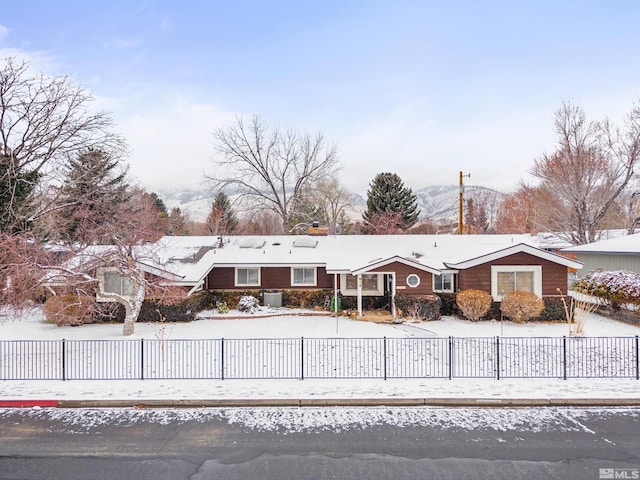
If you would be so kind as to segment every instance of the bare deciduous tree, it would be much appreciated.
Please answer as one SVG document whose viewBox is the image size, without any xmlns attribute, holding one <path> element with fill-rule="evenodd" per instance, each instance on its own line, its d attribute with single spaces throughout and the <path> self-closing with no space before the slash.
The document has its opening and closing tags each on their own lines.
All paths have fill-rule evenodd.
<svg viewBox="0 0 640 480">
<path fill-rule="evenodd" d="M 341 221 L 346 217 L 346 209 L 353 205 L 352 199 L 353 195 L 335 178 L 327 178 L 317 182 L 319 183 L 309 190 L 309 196 L 321 209 L 328 224 L 329 234 L 334 234 L 339 233 Z"/>
<path fill-rule="evenodd" d="M 562 227 L 557 222 L 564 222 L 566 217 L 571 215 L 562 206 L 561 202 L 548 190 L 543 186 L 534 187 L 524 183 L 520 183 L 519 188 L 513 193 L 505 195 L 498 209 L 496 224 L 496 233 L 529 233 L 534 234 L 541 231 L 559 231 Z M 558 221 L 554 221 L 554 217 L 558 217 Z"/>
<path fill-rule="evenodd" d="M 215 162 L 215 173 L 207 176 L 216 190 L 232 188 L 259 210 L 265 209 L 276 213 L 281 220 L 281 233 L 289 223 L 293 202 L 305 189 L 324 179 L 334 175 L 338 167 L 337 155 L 335 146 L 326 147 L 322 133 L 314 136 L 291 129 L 285 131 L 271 127 L 258 116 L 254 116 L 248 124 L 239 116 L 231 127 L 218 129 L 214 134 L 216 151 L 221 155 Z"/>
<path fill-rule="evenodd" d="M 402 213 L 400 212 L 384 212 L 373 215 L 370 219 L 360 224 L 360 234 L 384 235 L 403 234 L 406 228 Z"/>
<path fill-rule="evenodd" d="M 111 132 L 112 122 L 105 112 L 91 112 L 90 105 L 93 99 L 84 89 L 76 86 L 66 77 L 47 77 L 43 75 L 34 75 L 29 72 L 29 64 L 12 58 L 6 58 L 0 71 L 0 184 L 3 188 L 0 212 L 0 229 L 7 231 L 24 229 L 34 218 L 34 212 L 32 208 L 33 194 L 38 184 L 47 182 L 65 159 L 83 149 L 91 148 L 106 149 L 111 151 L 124 150 L 124 140 Z"/>
<path fill-rule="evenodd" d="M 89 296 L 122 304 L 125 309 L 123 335 L 132 335 L 144 299 L 149 296 L 168 300 L 184 297 L 184 292 L 165 286 L 166 277 L 172 278 L 172 274 L 162 270 L 160 246 L 155 246 L 153 242 L 159 239 L 162 234 L 162 226 L 157 213 L 157 207 L 153 199 L 140 190 L 135 188 L 130 194 L 130 200 L 116 205 L 117 211 L 111 221 L 98 221 L 88 224 L 80 223 L 79 228 L 89 225 L 88 230 L 81 232 L 81 238 L 90 239 L 92 235 L 99 239 L 111 239 L 108 245 L 87 244 L 70 246 L 69 261 L 58 264 L 37 265 L 41 270 L 48 272 L 43 278 L 45 283 L 56 285 L 65 292 L 83 292 Z M 108 285 L 109 274 L 115 279 Z M 116 281 L 116 289 L 112 282 Z"/>
<path fill-rule="evenodd" d="M 554 225 L 545 225 L 549 230 L 555 230 L 567 237 L 573 244 L 582 244 L 596 241 L 600 225 L 610 208 L 626 187 L 633 175 L 635 166 L 640 156 L 640 105 L 635 105 L 627 117 L 623 129 L 614 127 L 606 120 L 600 122 L 588 120 L 582 108 L 565 102 L 556 113 L 554 125 L 558 138 L 558 147 L 553 153 L 544 155 L 536 161 L 531 173 L 541 181 L 541 185 L 554 194 L 561 203 L 555 206 L 555 213 L 562 213 L 562 217 L 552 216 Z"/>
<path fill-rule="evenodd" d="M 153 198 L 136 189 L 130 193 L 128 201 L 118 204 L 116 213 L 109 219 L 93 222 L 81 222 L 78 226 L 80 238 L 86 239 L 86 243 L 74 242 L 56 250 L 47 248 L 27 231 L 12 235 L 0 234 L 0 299 L 2 304 L 21 307 L 40 298 L 47 290 L 63 295 L 72 294 L 92 302 L 95 309 L 97 299 L 121 303 L 125 309 L 124 335 L 132 334 L 144 299 L 150 296 L 168 301 L 185 296 L 185 292 L 165 286 L 166 278 L 172 278 L 171 272 L 163 271 L 160 253 L 152 244 L 162 235 L 162 227 Z M 116 276 L 120 289 L 107 284 L 107 271 Z M 111 240 L 107 246 L 92 242 L 91 238 Z M 78 208 L 74 212 L 82 219 L 87 216 Z M 104 217 L 110 216 L 113 211 L 104 211 Z"/>
</svg>

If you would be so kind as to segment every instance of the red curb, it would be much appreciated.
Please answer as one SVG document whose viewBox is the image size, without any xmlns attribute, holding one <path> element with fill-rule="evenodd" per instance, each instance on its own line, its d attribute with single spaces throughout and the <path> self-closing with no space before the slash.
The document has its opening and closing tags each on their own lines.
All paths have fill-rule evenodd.
<svg viewBox="0 0 640 480">
<path fill-rule="evenodd" d="M 0 407 L 7 407 L 11 408 L 16 407 L 16 408 L 23 407 L 58 407 L 58 400 L 0 400 Z"/>
</svg>

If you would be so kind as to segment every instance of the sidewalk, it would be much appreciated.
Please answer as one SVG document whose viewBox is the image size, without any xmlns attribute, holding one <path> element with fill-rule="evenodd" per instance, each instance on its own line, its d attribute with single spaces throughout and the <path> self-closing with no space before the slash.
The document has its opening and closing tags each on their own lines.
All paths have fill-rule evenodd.
<svg viewBox="0 0 640 480">
<path fill-rule="evenodd" d="M 482 406 L 486 407 L 525 406 L 640 406 L 640 381 L 633 379 L 575 379 L 565 380 L 527 379 L 505 380 L 483 379 L 404 379 L 380 380 L 352 380 L 348 379 L 322 380 L 305 379 L 301 380 L 137 380 L 11 381 L 0 382 L 0 406 L 57 406 L 63 408 L 90 407 L 152 407 L 309 406 L 372 406 L 376 405 L 415 406 Z"/>
</svg>

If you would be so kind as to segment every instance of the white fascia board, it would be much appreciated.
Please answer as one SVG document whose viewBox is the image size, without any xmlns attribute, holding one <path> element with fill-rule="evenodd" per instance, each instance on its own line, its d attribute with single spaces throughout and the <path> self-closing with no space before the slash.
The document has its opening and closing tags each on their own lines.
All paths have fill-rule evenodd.
<svg viewBox="0 0 640 480">
<path fill-rule="evenodd" d="M 147 263 L 138 262 L 138 264 L 143 271 L 154 275 L 163 278 L 174 281 L 179 281 L 185 278 L 185 275 L 180 275 L 170 271 L 146 264 Z"/>
<path fill-rule="evenodd" d="M 362 267 L 353 270 L 350 272 L 354 275 L 368 272 L 374 269 L 380 268 L 390 264 L 398 262 L 411 267 L 434 274 L 440 274 L 440 270 L 422 264 L 399 256 L 394 256 L 386 259 L 379 260 Z"/>
<path fill-rule="evenodd" d="M 584 263 L 531 246 L 527 244 L 522 243 L 505 248 L 494 252 L 457 263 L 451 263 L 445 262 L 446 267 L 454 269 L 466 269 L 493 261 L 518 253 L 527 253 L 533 256 L 559 264 L 570 268 L 581 269 Z"/>
<path fill-rule="evenodd" d="M 315 268 L 325 267 L 326 264 L 322 263 L 314 262 L 304 263 L 306 262 L 296 262 L 294 263 L 227 263 L 217 263 L 211 266 L 209 271 L 216 267 L 248 268 L 264 268 L 287 267 L 295 268 L 298 267 L 317 267 Z"/>
</svg>

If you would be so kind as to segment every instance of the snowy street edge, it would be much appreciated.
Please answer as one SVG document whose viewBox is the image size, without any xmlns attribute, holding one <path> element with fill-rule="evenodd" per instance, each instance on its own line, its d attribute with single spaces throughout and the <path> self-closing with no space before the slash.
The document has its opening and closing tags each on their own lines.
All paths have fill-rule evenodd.
<svg viewBox="0 0 640 480">
<path fill-rule="evenodd" d="M 634 407 L 640 406 L 640 398 L 614 399 L 609 398 L 597 399 L 578 398 L 516 399 L 468 398 L 371 398 L 353 399 L 193 399 L 119 400 L 115 399 L 105 400 L 0 400 L 0 408 L 32 408 L 36 407 L 77 408 L 193 408 L 252 407 L 369 407 L 389 406 L 404 407 L 426 406 L 449 407 Z"/>
</svg>

